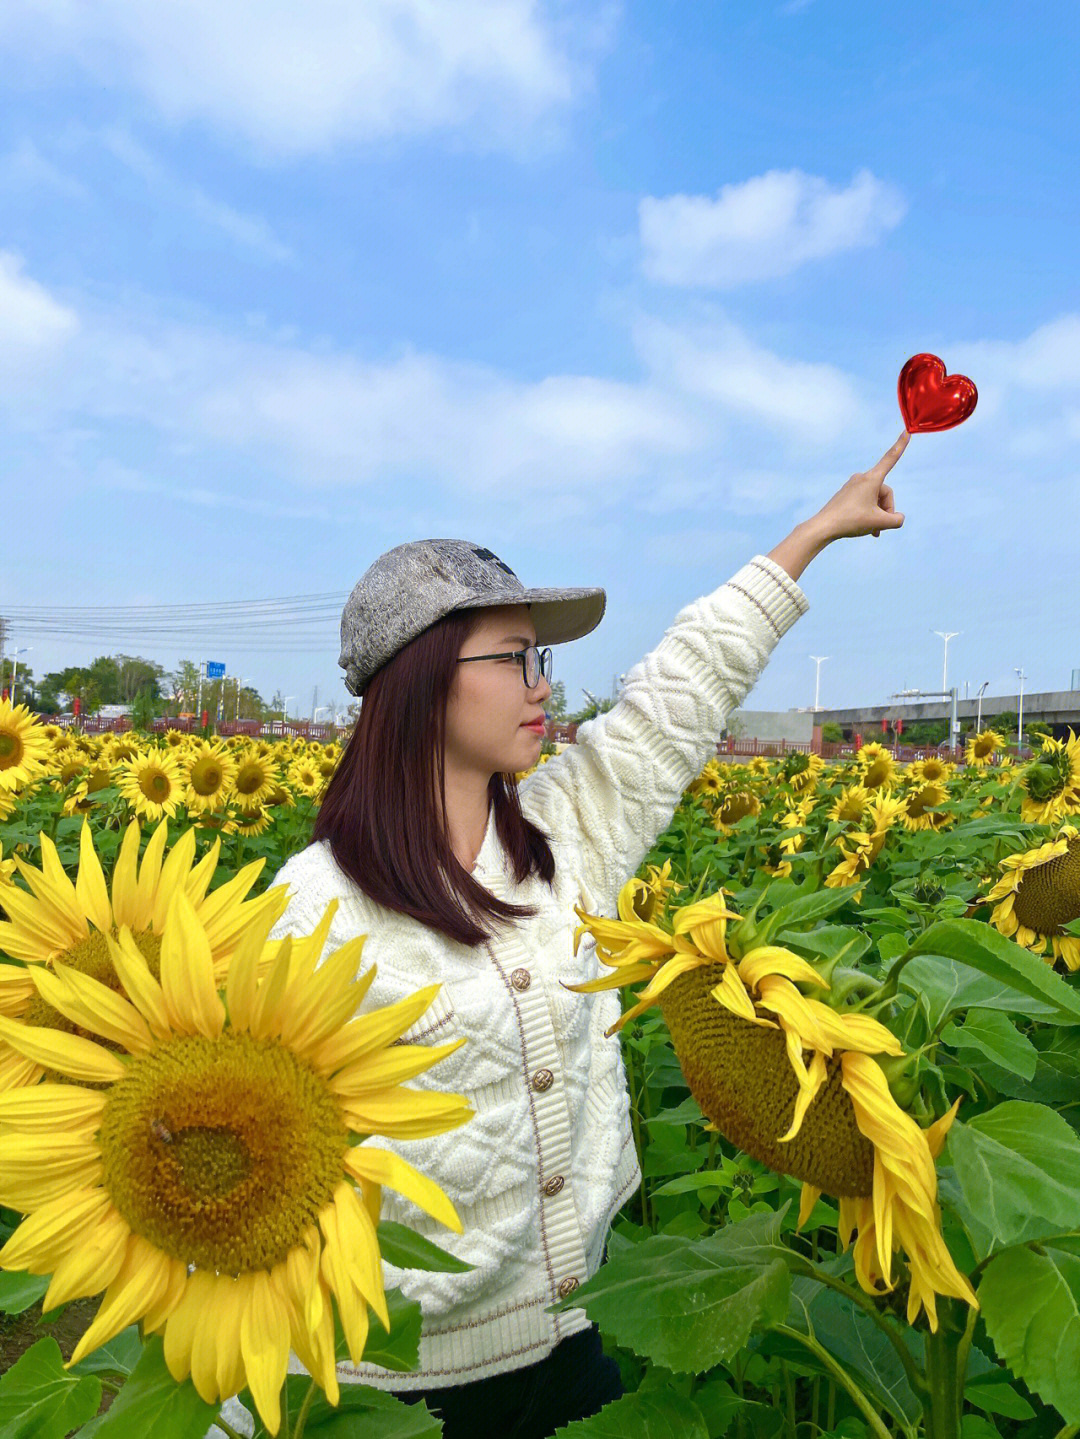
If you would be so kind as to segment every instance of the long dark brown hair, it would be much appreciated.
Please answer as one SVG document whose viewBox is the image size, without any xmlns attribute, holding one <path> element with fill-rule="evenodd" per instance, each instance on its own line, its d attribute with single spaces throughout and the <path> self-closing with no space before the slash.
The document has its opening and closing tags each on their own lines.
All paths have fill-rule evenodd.
<svg viewBox="0 0 1080 1439">
<path fill-rule="evenodd" d="M 481 624 L 482 610 L 451 611 L 403 648 L 372 677 L 365 688 L 359 718 L 326 789 L 313 831 L 312 841 L 328 840 L 336 863 L 374 902 L 410 917 L 462 944 L 476 947 L 492 937 L 483 926 L 484 919 L 511 920 L 535 915 L 536 907 L 511 904 L 492 895 L 457 861 L 444 822 L 444 745 L 447 702 L 461 648 Z M 534 872 L 551 886 L 556 866 L 546 835 L 522 814 L 514 775 L 497 773 L 489 781 L 489 800 L 493 804 L 496 831 L 520 884 Z"/>
</svg>

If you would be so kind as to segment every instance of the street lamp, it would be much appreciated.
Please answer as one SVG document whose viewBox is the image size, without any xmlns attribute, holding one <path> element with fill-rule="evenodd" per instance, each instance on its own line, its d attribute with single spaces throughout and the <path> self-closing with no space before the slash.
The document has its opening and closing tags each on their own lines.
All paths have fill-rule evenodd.
<svg viewBox="0 0 1080 1439">
<path fill-rule="evenodd" d="M 312 723 L 318 723 L 317 719 L 318 713 L 324 710 L 332 710 L 332 705 L 324 705 L 322 706 L 318 706 L 313 712 Z"/>
<path fill-rule="evenodd" d="M 981 733 L 981 710 L 983 694 L 989 683 L 989 680 L 983 683 L 978 692 L 978 702 L 977 723 L 976 734 Z"/>
<path fill-rule="evenodd" d="M 33 647 L 23 647 L 14 649 L 14 658 L 11 691 L 11 703 L 14 708 L 16 700 L 16 681 L 18 658 L 19 654 L 29 652 Z"/>
<path fill-rule="evenodd" d="M 816 713 L 819 708 L 819 692 L 820 670 L 820 664 L 830 657 L 819 657 L 810 655 L 810 658 L 815 661 L 816 665 L 814 710 Z"/>
<path fill-rule="evenodd" d="M 287 706 L 290 700 L 295 699 L 295 696 L 290 696 L 285 698 L 283 706 L 282 722 L 283 727 L 287 717 Z"/>
<path fill-rule="evenodd" d="M 948 692 L 947 677 L 947 651 L 948 643 L 951 638 L 956 637 L 962 632 L 946 632 L 931 631 L 944 640 L 944 659 L 942 693 Z"/>
</svg>

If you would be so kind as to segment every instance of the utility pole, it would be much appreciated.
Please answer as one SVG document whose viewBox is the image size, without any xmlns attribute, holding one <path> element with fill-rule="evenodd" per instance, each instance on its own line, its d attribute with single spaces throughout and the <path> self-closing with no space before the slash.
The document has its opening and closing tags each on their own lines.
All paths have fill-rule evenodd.
<svg viewBox="0 0 1080 1439">
<path fill-rule="evenodd" d="M 318 687 L 316 684 L 313 691 L 312 714 L 312 722 L 314 722 L 314 718 L 317 705 Z"/>
<path fill-rule="evenodd" d="M 815 661 L 816 665 L 815 684 L 815 696 L 813 708 L 815 712 L 819 709 L 819 693 L 820 671 L 820 664 L 830 657 L 820 657 L 811 655 L 810 658 Z"/>
<path fill-rule="evenodd" d="M 943 639 L 945 643 L 944 654 L 943 680 L 942 689 L 943 693 L 948 693 L 947 676 L 947 649 L 949 640 L 963 632 L 943 632 L 931 631 Z"/>
<path fill-rule="evenodd" d="M 1018 721 L 1018 735 L 1017 739 L 1018 753 L 1022 747 L 1023 721 L 1023 699 L 1024 691 L 1023 687 L 1026 676 L 1021 668 L 1013 667 L 1019 678 L 1019 698 Z"/>
<path fill-rule="evenodd" d="M 981 711 L 983 694 L 989 683 L 989 680 L 983 683 L 978 692 L 978 705 L 976 735 L 981 732 Z"/>
</svg>

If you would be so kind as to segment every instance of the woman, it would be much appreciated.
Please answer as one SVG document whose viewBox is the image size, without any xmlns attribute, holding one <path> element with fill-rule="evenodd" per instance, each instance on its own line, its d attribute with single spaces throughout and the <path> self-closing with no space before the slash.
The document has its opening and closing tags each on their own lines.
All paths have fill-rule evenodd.
<svg viewBox="0 0 1080 1439">
<path fill-rule="evenodd" d="M 290 904 L 273 935 L 311 932 L 332 897 L 340 900 L 326 948 L 366 932 L 363 967 L 378 966 L 361 1011 L 442 982 L 433 1004 L 401 1043 L 442 1043 L 463 1034 L 469 1041 L 414 1083 L 466 1094 L 476 1114 L 460 1129 L 420 1141 L 372 1141 L 402 1155 L 447 1192 L 465 1226 L 459 1237 L 386 1188 L 382 1213 L 427 1235 L 474 1267 L 456 1274 L 386 1268 L 386 1282 L 420 1302 L 423 1318 L 418 1370 L 405 1375 L 370 1364 L 339 1366 L 341 1381 L 371 1384 L 427 1406 L 445 1420 L 444 1435 L 549 1436 L 557 1427 L 592 1414 L 623 1390 L 584 1309 L 547 1310 L 597 1272 L 612 1218 L 640 1183 L 619 1041 L 603 1035 L 621 1011 L 616 993 L 577 994 L 564 987 L 596 976 L 599 967 L 589 940 L 574 955 L 575 904 L 606 914 L 714 750 L 726 716 L 749 693 L 777 642 L 808 605 L 796 581 L 810 560 L 833 540 L 902 526 L 886 476 L 908 443 L 906 430 L 876 466 L 852 479 L 768 555 L 755 557 L 724 586 L 684 607 L 657 647 L 631 670 L 617 706 L 578 729 L 577 742 L 515 786 L 513 777 L 539 758 L 544 703 L 550 694 L 550 645 L 589 633 L 604 614 L 603 590 L 528 590 L 491 551 L 460 541 L 423 541 L 398 547 L 376 561 L 354 589 L 343 614 L 341 658 L 349 690 L 364 697 L 355 732 L 327 789 L 310 846 L 287 862 L 273 882 L 291 885 Z"/>
</svg>

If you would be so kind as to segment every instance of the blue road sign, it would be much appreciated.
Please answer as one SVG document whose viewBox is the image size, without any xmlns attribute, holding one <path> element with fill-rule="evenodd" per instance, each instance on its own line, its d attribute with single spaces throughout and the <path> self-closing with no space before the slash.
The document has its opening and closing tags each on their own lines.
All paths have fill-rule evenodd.
<svg viewBox="0 0 1080 1439">
<path fill-rule="evenodd" d="M 224 662 L 207 662 L 207 678 L 211 679 L 224 678 L 226 671 L 226 666 Z"/>
</svg>

